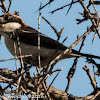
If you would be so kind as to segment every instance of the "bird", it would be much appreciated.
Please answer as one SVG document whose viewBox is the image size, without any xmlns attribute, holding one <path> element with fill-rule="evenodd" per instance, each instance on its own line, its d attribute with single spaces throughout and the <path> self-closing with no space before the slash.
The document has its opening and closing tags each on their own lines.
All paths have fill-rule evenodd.
<svg viewBox="0 0 100 100">
<path fill-rule="evenodd" d="M 4 37 L 5 44 L 10 53 L 14 56 L 15 56 L 14 43 L 16 46 L 16 55 L 19 56 L 18 41 L 20 42 L 21 55 L 30 55 L 30 54 L 33 56 L 23 58 L 24 65 L 25 64 L 30 64 L 34 66 L 38 66 L 39 62 L 38 59 L 38 55 L 40 52 L 40 61 L 41 67 L 44 67 L 48 65 L 51 60 L 52 60 L 67 49 L 68 48 L 59 42 L 39 32 L 35 29 L 31 27 L 25 23 L 24 22 L 18 15 L 9 13 L 6 13 L 0 16 L 0 35 L 3 35 Z M 80 52 L 73 49 L 72 48 L 71 52 L 67 52 L 69 53 L 63 55 L 60 60 L 67 59 L 67 58 L 80 57 L 89 57 L 96 58 L 100 59 L 100 57 L 98 56 L 93 55 L 89 54 L 80 53 Z M 40 51 L 38 48 L 38 32 L 40 35 Z"/>
</svg>

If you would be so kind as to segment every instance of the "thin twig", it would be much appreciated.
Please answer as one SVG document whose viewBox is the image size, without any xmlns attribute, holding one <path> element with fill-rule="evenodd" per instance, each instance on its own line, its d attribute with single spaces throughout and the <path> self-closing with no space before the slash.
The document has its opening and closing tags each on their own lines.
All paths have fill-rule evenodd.
<svg viewBox="0 0 100 100">
<path fill-rule="evenodd" d="M 47 90 L 48 92 L 50 88 L 53 83 L 59 74 L 61 72 L 59 71 L 52 81 Z"/>
<path fill-rule="evenodd" d="M 64 30 L 64 28 L 61 29 L 59 33 L 56 28 L 44 17 L 41 17 L 49 24 L 56 34 L 56 35 L 58 38 L 57 40 L 58 42 Z"/>
<path fill-rule="evenodd" d="M 14 48 L 16 61 L 15 64 L 16 62 L 16 66 L 17 76 L 18 74 L 18 67 L 17 60 L 17 56 L 16 45 L 14 41 Z"/>
<path fill-rule="evenodd" d="M 39 10 L 38 25 L 38 67 L 36 67 L 38 74 L 39 76 L 40 74 L 41 63 L 40 54 L 41 56 L 40 51 L 40 20 L 41 14 L 41 10 Z M 37 95 L 39 95 L 39 87 L 40 89 L 39 85 L 37 88 Z M 38 79 L 38 84 L 39 84 L 40 79 Z M 41 7 L 42 3 L 41 5 L 40 3 L 40 9 Z M 37 99 L 38 100 L 38 96 Z"/>
<path fill-rule="evenodd" d="M 68 37 L 66 37 L 62 42 L 62 44 L 66 41 Z"/>
<path fill-rule="evenodd" d="M 39 8 L 40 9 L 36 11 L 36 12 L 43 9 L 44 8 L 48 5 L 52 3 L 54 0 L 51 0 L 43 6 Z"/>
<path fill-rule="evenodd" d="M 73 4 L 74 0 L 72 0 L 72 1 L 66 14 L 66 16 L 69 12 Z"/>
<path fill-rule="evenodd" d="M 1 6 L 2 10 L 3 8 L 3 12 L 7 12 L 6 3 L 5 5 L 5 0 L 0 0 L 2 5 Z"/>
<path fill-rule="evenodd" d="M 94 79 L 93 78 L 91 73 L 87 65 L 84 65 L 86 66 L 82 68 L 86 71 L 86 72 L 89 78 L 94 89 L 94 91 L 97 87 L 97 85 Z"/>
<path fill-rule="evenodd" d="M 11 60 L 13 60 L 23 58 L 31 57 L 33 55 L 31 54 L 29 55 L 25 55 L 19 56 L 12 58 L 11 58 L 0 60 L 0 62 Z"/>
<path fill-rule="evenodd" d="M 40 55 L 41 55 L 40 52 L 40 20 L 41 14 L 41 10 L 39 10 L 39 11 L 38 24 L 38 67 L 41 68 L 41 65 L 40 60 L 41 62 Z M 41 8 L 41 3 L 40 6 Z"/>
<path fill-rule="evenodd" d="M 57 29 L 44 17 L 41 17 L 49 24 L 56 34 L 58 33 Z"/>
<path fill-rule="evenodd" d="M 9 5 L 7 13 L 8 12 L 9 12 L 12 2 L 12 0 L 9 0 Z"/>
<path fill-rule="evenodd" d="M 53 13 L 62 9 L 73 4 L 77 3 L 79 1 L 75 1 L 75 2 L 65 5 L 61 7 L 50 12 L 50 13 L 54 14 Z"/>
<path fill-rule="evenodd" d="M 18 34 L 17 36 L 17 42 L 19 54 L 20 57 L 21 55 L 21 51 L 19 39 Z M 22 58 L 20 58 L 21 69 L 21 73 L 25 72 L 24 71 L 24 63 Z M 19 88 L 22 77 L 21 75 L 18 80 L 17 85 L 16 93 L 18 93 Z M 23 77 L 25 80 L 25 75 L 23 73 Z"/>
<path fill-rule="evenodd" d="M 66 94 L 68 92 L 70 84 L 71 84 L 71 82 L 76 70 L 78 59 L 80 57 L 76 57 L 72 66 L 69 71 L 67 76 L 68 82 L 67 86 L 65 90 Z M 79 53 L 80 52 L 84 44 L 85 38 L 87 37 L 84 37 L 81 45 L 79 49 Z"/>
</svg>

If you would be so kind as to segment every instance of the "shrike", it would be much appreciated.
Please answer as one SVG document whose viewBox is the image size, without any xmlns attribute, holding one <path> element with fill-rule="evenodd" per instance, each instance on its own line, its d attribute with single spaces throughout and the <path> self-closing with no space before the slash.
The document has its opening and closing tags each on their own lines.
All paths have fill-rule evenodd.
<svg viewBox="0 0 100 100">
<path fill-rule="evenodd" d="M 32 28 L 23 22 L 23 20 L 18 16 L 14 14 L 6 13 L 4 15 L 0 16 L 0 34 L 4 36 L 5 40 L 5 42 L 6 46 L 12 55 L 15 56 L 14 43 L 16 44 L 16 51 L 17 49 L 16 53 L 18 57 L 19 55 L 19 54 L 17 42 L 17 37 L 18 37 L 20 42 L 21 54 L 23 55 L 27 55 L 32 54 L 32 56 L 31 57 L 23 58 L 24 63 L 34 65 L 32 66 L 37 66 L 38 64 L 38 51 L 39 53 L 38 46 L 38 31 Z M 41 33 L 40 34 L 40 52 L 41 66 L 43 67 L 47 65 L 50 61 L 60 54 L 65 50 L 67 49 L 67 47 L 60 43 L 52 39 Z M 61 60 L 63 59 L 75 57 L 79 57 L 83 56 L 87 57 L 98 58 L 100 59 L 100 57 L 93 55 L 85 54 L 77 52 L 79 51 L 74 50 L 73 49 L 71 53 L 68 53 L 62 56 Z"/>
</svg>

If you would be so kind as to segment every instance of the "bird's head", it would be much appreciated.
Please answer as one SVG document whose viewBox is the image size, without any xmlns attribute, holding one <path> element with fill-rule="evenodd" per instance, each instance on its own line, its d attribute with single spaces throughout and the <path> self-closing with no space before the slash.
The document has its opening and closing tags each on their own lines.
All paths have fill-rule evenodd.
<svg viewBox="0 0 100 100">
<path fill-rule="evenodd" d="M 21 27 L 25 27 L 29 26 L 25 24 L 20 17 L 14 14 L 6 13 L 5 14 L 0 16 L 0 32 L 12 32 L 17 29 L 20 29 Z"/>
</svg>

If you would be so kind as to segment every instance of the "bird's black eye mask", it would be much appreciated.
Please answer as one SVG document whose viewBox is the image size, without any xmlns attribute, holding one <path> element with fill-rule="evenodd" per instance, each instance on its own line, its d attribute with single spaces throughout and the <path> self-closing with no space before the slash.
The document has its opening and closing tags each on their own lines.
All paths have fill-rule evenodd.
<svg viewBox="0 0 100 100">
<path fill-rule="evenodd" d="M 9 15 L 5 15 L 4 18 L 5 20 L 9 20 L 10 18 L 10 16 Z"/>
<path fill-rule="evenodd" d="M 0 16 L 1 17 L 5 18 L 3 19 L 5 20 L 1 23 L 4 24 L 10 22 L 17 22 L 21 24 L 22 24 L 22 23 L 21 19 L 15 17 L 10 15 L 4 15 Z"/>
</svg>

